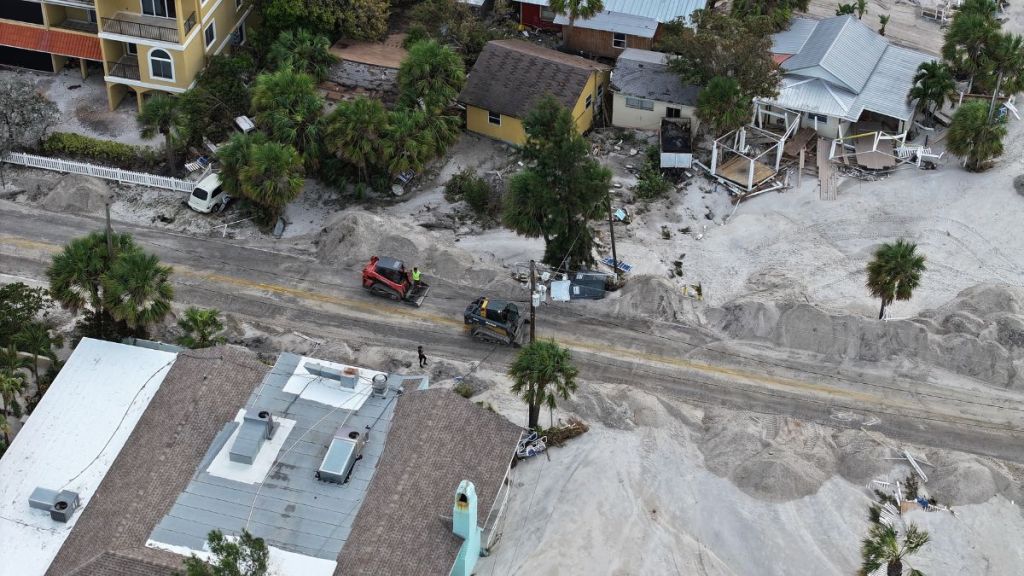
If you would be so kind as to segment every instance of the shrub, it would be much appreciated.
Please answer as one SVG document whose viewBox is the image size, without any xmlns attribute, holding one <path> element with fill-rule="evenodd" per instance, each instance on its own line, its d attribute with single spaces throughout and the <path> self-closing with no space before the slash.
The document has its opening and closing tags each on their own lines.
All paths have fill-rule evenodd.
<svg viewBox="0 0 1024 576">
<path fill-rule="evenodd" d="M 468 168 L 454 175 L 445 186 L 444 196 L 447 201 L 452 202 L 464 201 L 476 215 L 482 218 L 490 218 L 496 216 L 498 207 L 500 203 L 496 201 L 494 193 L 488 182 Z"/>
<path fill-rule="evenodd" d="M 660 155 L 657 147 L 651 146 L 646 153 L 646 158 L 638 176 L 638 181 L 634 189 L 638 198 L 646 200 L 655 199 L 664 195 L 672 188 L 671 184 L 663 175 L 660 168 Z"/>
<path fill-rule="evenodd" d="M 82 160 L 99 162 L 129 169 L 153 168 L 160 162 L 160 157 L 155 150 L 147 147 L 134 146 L 113 141 L 97 139 L 73 133 L 58 132 L 49 135 L 43 142 L 42 149 L 45 154 L 56 156 L 65 156 Z"/>
<path fill-rule="evenodd" d="M 464 381 L 462 381 L 453 386 L 453 391 L 464 398 L 471 398 L 474 394 L 472 386 Z"/>
</svg>

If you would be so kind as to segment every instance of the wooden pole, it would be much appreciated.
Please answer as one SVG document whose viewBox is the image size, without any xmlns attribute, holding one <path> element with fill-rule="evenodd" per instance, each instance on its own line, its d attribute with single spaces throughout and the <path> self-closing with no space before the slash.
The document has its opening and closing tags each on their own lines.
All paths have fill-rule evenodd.
<svg viewBox="0 0 1024 576">
<path fill-rule="evenodd" d="M 799 166 L 797 176 L 797 185 L 798 189 L 801 185 L 802 179 L 802 173 L 804 169 L 805 161 L 805 147 L 800 149 L 799 156 Z"/>
<path fill-rule="evenodd" d="M 616 284 L 618 284 L 619 272 L 615 240 L 613 218 L 612 207 L 610 197 L 610 193 L 607 193 L 608 217 L 609 224 L 612 255 L 612 264 L 616 279 Z"/>
<path fill-rule="evenodd" d="M 535 261 L 531 259 L 530 264 L 530 343 L 533 343 L 535 339 L 535 303 L 534 296 L 536 293 L 536 285 L 535 281 L 536 277 L 535 270 Z"/>
<path fill-rule="evenodd" d="M 112 238 L 112 232 L 110 216 L 110 201 L 108 200 L 105 205 L 106 221 L 106 240 L 108 253 L 108 257 L 112 263 L 114 256 Z"/>
</svg>

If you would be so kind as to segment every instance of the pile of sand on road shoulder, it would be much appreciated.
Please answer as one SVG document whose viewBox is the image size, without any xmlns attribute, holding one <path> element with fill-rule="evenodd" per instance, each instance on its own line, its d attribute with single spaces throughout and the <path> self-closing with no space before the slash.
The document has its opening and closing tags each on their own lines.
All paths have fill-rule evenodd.
<svg viewBox="0 0 1024 576">
<path fill-rule="evenodd" d="M 486 288 L 507 277 L 495 263 L 485 261 L 455 246 L 439 232 L 430 231 L 389 216 L 381 216 L 358 210 L 348 210 L 331 217 L 314 242 L 317 246 L 317 259 L 325 265 L 353 267 L 364 265 L 371 256 L 390 256 L 401 260 L 409 267 L 418 266 L 428 279 L 438 279 L 459 285 Z"/>
<path fill-rule="evenodd" d="M 906 320 L 882 321 L 862 316 L 830 314 L 809 304 L 786 302 L 779 303 L 745 300 L 708 310 L 706 314 L 711 328 L 732 339 L 768 341 L 779 347 L 811 352 L 833 361 L 855 360 L 874 363 L 906 359 L 925 362 L 1004 388 L 1024 389 L 1024 287 L 984 285 L 965 290 L 946 306 L 922 312 L 919 317 Z"/>
<path fill-rule="evenodd" d="M 617 316 L 624 317 L 639 317 L 665 321 L 684 320 L 693 321 L 697 316 L 693 300 L 683 296 L 679 287 L 663 277 L 644 275 L 629 277 L 624 287 L 615 292 L 610 293 L 600 304 L 603 309 Z"/>
<path fill-rule="evenodd" d="M 47 210 L 80 214 L 93 214 L 103 212 L 106 203 L 114 196 L 105 181 L 94 177 L 75 174 L 66 174 L 54 186 L 42 199 L 39 203 Z"/>
</svg>

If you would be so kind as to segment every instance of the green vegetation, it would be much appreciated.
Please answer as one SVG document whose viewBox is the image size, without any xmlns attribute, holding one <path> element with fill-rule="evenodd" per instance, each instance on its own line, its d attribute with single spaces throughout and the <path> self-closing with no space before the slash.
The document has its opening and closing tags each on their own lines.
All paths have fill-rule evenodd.
<svg viewBox="0 0 1024 576">
<path fill-rule="evenodd" d="M 216 55 L 211 58 L 197 78 L 195 86 L 178 97 L 179 120 L 176 132 L 184 145 L 200 148 L 205 137 L 214 142 L 221 142 L 234 132 L 234 118 L 250 114 L 251 102 L 250 88 L 257 66 L 252 57 L 244 51 L 236 51 L 229 55 Z"/>
<path fill-rule="evenodd" d="M 662 197 L 672 189 L 672 184 L 665 177 L 660 168 L 660 151 L 658 146 L 649 146 L 646 152 L 645 158 L 638 175 L 638 181 L 634 188 L 637 198 L 644 200 L 653 200 Z"/>
<path fill-rule="evenodd" d="M 1006 126 L 997 122 L 991 122 L 988 117 L 989 106 L 978 100 L 964 103 L 954 114 L 947 136 L 947 150 L 965 159 L 967 169 L 971 171 L 982 171 L 988 167 L 990 160 L 1004 153 L 1002 139 L 1006 133 Z"/>
<path fill-rule="evenodd" d="M 411 24 L 405 47 L 410 48 L 419 41 L 431 38 L 450 47 L 460 54 L 467 65 L 471 65 L 476 59 L 486 43 L 494 37 L 487 26 L 467 4 L 454 0 L 424 0 L 415 4 L 408 13 Z"/>
<path fill-rule="evenodd" d="M 14 342 L 14 339 L 24 326 L 33 322 L 42 315 L 46 315 L 53 304 L 47 292 L 41 288 L 33 288 L 23 283 L 18 282 L 0 285 L 0 347 L 4 347 Z"/>
<path fill-rule="evenodd" d="M 390 6 L 389 0 L 254 0 L 255 14 L 261 25 L 254 35 L 254 45 L 269 46 L 283 32 L 305 28 L 314 34 L 334 38 L 377 41 L 381 40 L 387 35 Z"/>
<path fill-rule="evenodd" d="M 77 335 L 116 341 L 126 336 L 145 337 L 147 326 L 160 321 L 169 313 L 173 290 L 169 279 L 172 269 L 160 264 L 156 257 L 144 253 L 128 234 L 111 234 L 109 247 L 104 232 L 93 232 L 87 236 L 70 241 L 53 259 L 47 273 L 50 285 L 49 293 L 62 307 L 74 313 L 85 312 L 87 316 L 80 320 L 76 329 Z"/>
<path fill-rule="evenodd" d="M 872 296 L 882 299 L 879 318 L 884 318 L 885 307 L 898 300 L 909 300 L 920 282 L 921 274 L 926 270 L 925 257 L 916 252 L 917 245 L 899 238 L 895 243 L 883 243 L 874 253 L 874 258 L 867 266 L 867 286 Z"/>
<path fill-rule="evenodd" d="M 528 140 L 519 152 L 527 168 L 510 178 L 503 214 L 504 224 L 519 234 L 530 237 L 543 237 L 545 241 L 544 263 L 557 268 L 567 264 L 572 267 L 585 267 L 593 265 L 593 236 L 587 222 L 603 214 L 611 177 L 611 172 L 590 156 L 587 142 L 577 131 L 570 112 L 552 98 L 546 97 L 523 120 Z"/>
<path fill-rule="evenodd" d="M 550 0 L 549 5 L 551 11 L 557 14 L 561 14 L 566 16 L 569 22 L 563 29 L 563 40 L 572 35 L 575 23 L 579 19 L 586 19 L 591 18 L 604 10 L 604 6 L 602 0 Z"/>
<path fill-rule="evenodd" d="M 208 563 L 194 555 L 184 560 L 186 571 L 185 576 L 268 576 L 269 549 L 263 539 L 255 537 L 244 528 L 238 539 L 230 539 L 218 530 L 211 531 L 208 536 L 208 547 L 213 556 L 212 561 Z"/>
<path fill-rule="evenodd" d="M 304 28 L 294 31 L 290 30 L 283 31 L 272 44 L 267 55 L 267 65 L 272 70 L 277 70 L 289 68 L 299 73 L 311 75 L 317 83 L 325 80 L 331 65 L 337 60 L 329 51 L 330 44 L 326 36 L 315 34 Z"/>
<path fill-rule="evenodd" d="M 227 339 L 220 333 L 225 329 L 219 317 L 219 311 L 214 309 L 202 309 L 195 307 L 189 307 L 178 321 L 179 327 L 185 334 L 177 339 L 177 344 L 193 349 L 204 348 L 224 343 Z"/>
<path fill-rule="evenodd" d="M 218 150 L 217 157 L 221 163 L 220 177 L 225 191 L 229 194 L 249 200 L 256 209 L 258 221 L 265 225 L 274 225 L 287 204 L 296 198 L 302 190 L 304 169 L 300 155 L 293 147 L 269 140 L 260 132 L 245 134 L 237 134 L 226 144 Z"/>
<path fill-rule="evenodd" d="M 283 146 L 292 148 L 301 155 L 305 166 L 312 170 L 317 168 L 322 152 L 322 127 L 321 116 L 324 103 L 316 87 L 316 82 L 313 76 L 286 67 L 274 72 L 258 76 L 252 92 L 252 108 L 257 124 L 269 139 Z"/>
<path fill-rule="evenodd" d="M 112 165 L 128 169 L 136 169 L 154 167 L 159 161 L 159 155 L 152 149 L 147 147 L 135 146 L 113 141 L 97 139 L 73 133 L 55 132 L 46 137 L 42 144 L 43 154 Z"/>
<path fill-rule="evenodd" d="M 48 131 L 59 119 L 59 112 L 55 104 L 42 95 L 31 82 L 21 79 L 0 82 L 0 158 L 5 157 L 10 152 L 25 148 L 34 148 Z M 3 170 L 4 163 L 0 161 L 0 186 L 5 184 Z"/>
<path fill-rule="evenodd" d="M 946 99 L 955 89 L 955 83 L 949 68 L 945 62 L 932 61 L 922 63 L 918 68 L 914 77 L 914 84 L 908 95 L 908 99 L 917 101 L 917 108 L 919 112 L 929 111 L 934 112 L 942 107 Z"/>
<path fill-rule="evenodd" d="M 180 120 L 179 102 L 176 97 L 161 93 L 157 93 L 146 99 L 138 115 L 138 121 L 141 127 L 141 135 L 145 138 L 149 138 L 158 133 L 164 136 L 164 145 L 167 162 L 168 173 L 174 174 L 177 169 L 175 154 L 175 142 L 176 130 Z"/>
<path fill-rule="evenodd" d="M 893 527 L 877 523 L 870 528 L 869 536 L 862 541 L 862 553 L 863 561 L 860 574 L 868 575 L 883 567 L 889 576 L 900 576 L 904 574 L 903 565 L 907 557 L 916 553 L 929 542 L 930 536 L 926 531 L 920 529 L 914 524 L 909 525 L 905 535 L 901 538 Z M 912 568 L 907 576 L 924 576 L 922 572 Z"/>
<path fill-rule="evenodd" d="M 750 118 L 752 109 L 751 99 L 743 94 L 736 80 L 728 77 L 719 76 L 712 79 L 699 94 L 696 111 L 697 116 L 702 122 L 711 127 L 712 135 L 719 136 L 744 125 Z"/>
<path fill-rule="evenodd" d="M 508 372 L 513 381 L 511 391 L 522 398 L 528 405 L 528 427 L 535 430 L 538 426 L 539 414 L 542 406 L 546 406 L 553 412 L 559 397 L 568 400 L 578 387 L 576 380 L 579 371 L 571 362 L 571 352 L 551 340 L 539 340 L 528 344 L 521 349 Z"/>
<path fill-rule="evenodd" d="M 454 203 L 464 201 L 477 216 L 483 219 L 489 219 L 497 217 L 501 209 L 500 201 L 486 180 L 478 175 L 471 169 L 467 168 L 452 176 L 445 186 L 444 196 L 447 201 Z"/>
<path fill-rule="evenodd" d="M 432 114 L 436 114 L 445 110 L 458 96 L 465 82 L 465 68 L 463 62 L 453 50 L 433 40 L 424 40 L 411 46 L 407 58 L 401 63 L 398 73 L 399 105 L 408 108 L 420 108 Z"/>
</svg>

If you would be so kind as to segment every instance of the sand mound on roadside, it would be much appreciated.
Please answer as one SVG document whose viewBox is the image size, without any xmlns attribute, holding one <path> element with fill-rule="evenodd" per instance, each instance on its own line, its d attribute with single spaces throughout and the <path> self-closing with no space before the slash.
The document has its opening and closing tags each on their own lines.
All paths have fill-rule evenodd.
<svg viewBox="0 0 1024 576">
<path fill-rule="evenodd" d="M 427 278 L 450 282 L 454 284 L 486 288 L 505 276 L 495 264 L 482 261 L 466 251 L 453 247 L 438 233 L 405 223 L 395 218 L 378 216 L 364 211 L 345 211 L 330 218 L 314 242 L 317 246 L 317 258 L 325 265 L 349 267 L 362 266 L 373 255 L 394 257 L 404 261 L 407 266 L 416 266 L 423 270 Z"/>
<path fill-rule="evenodd" d="M 859 430 L 841 430 L 833 436 L 839 454 L 839 458 L 837 471 L 842 477 L 851 482 L 860 485 L 866 485 L 874 479 L 883 479 L 891 476 L 895 467 L 902 467 L 901 462 L 886 459 L 895 456 L 892 450 L 879 444 L 865 433 Z M 909 470 L 909 463 L 905 466 Z"/>
<path fill-rule="evenodd" d="M 777 346 L 820 354 L 830 361 L 856 360 L 874 363 L 907 359 L 927 362 L 954 372 L 983 380 L 999 387 L 1024 389 L 1024 289 L 1010 286 L 982 285 L 963 291 L 952 301 L 939 309 L 923 311 L 918 318 L 884 322 L 860 316 L 829 314 L 811 305 L 791 302 L 777 303 L 744 300 L 706 311 L 709 326 L 730 338 L 768 341 Z"/>
<path fill-rule="evenodd" d="M 650 275 L 630 277 L 625 286 L 602 301 L 602 305 L 605 309 L 618 316 L 635 316 L 651 318 L 659 320 L 673 320 L 694 319 L 693 301 L 683 296 L 678 288 L 665 278 Z"/>
<path fill-rule="evenodd" d="M 1021 484 L 1014 480 L 1012 474 L 1002 464 L 976 456 L 962 453 L 932 450 L 927 453 L 927 458 L 934 466 L 921 465 L 930 479 L 924 486 L 928 493 L 941 504 L 954 505 L 976 504 L 987 501 L 999 493 L 1012 501 L 1021 499 Z"/>
<path fill-rule="evenodd" d="M 84 214 L 89 214 L 103 212 L 106 202 L 112 197 L 112 193 L 104 180 L 92 177 L 73 174 L 64 175 L 42 200 L 40 204 L 48 210 Z"/>
<path fill-rule="evenodd" d="M 704 419 L 704 434 L 698 445 L 704 457 L 706 467 L 715 474 L 728 478 L 746 493 L 763 500 L 776 501 L 792 500 L 814 493 L 837 472 L 837 448 L 831 437 L 831 430 L 818 425 L 776 416 L 755 416 L 708 409 Z"/>
</svg>

